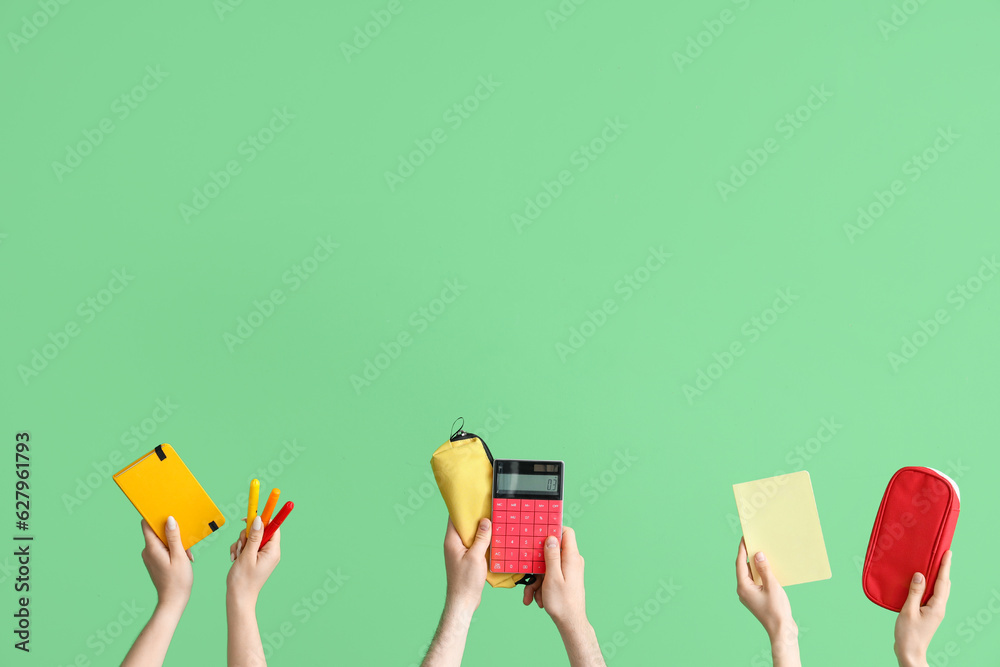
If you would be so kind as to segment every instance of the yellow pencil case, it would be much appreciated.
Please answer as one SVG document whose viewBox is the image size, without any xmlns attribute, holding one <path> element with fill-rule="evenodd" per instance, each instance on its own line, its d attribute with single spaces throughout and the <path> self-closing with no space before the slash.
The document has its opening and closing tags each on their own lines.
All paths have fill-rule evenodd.
<svg viewBox="0 0 1000 667">
<path fill-rule="evenodd" d="M 466 547 L 472 546 L 480 520 L 491 516 L 491 506 L 493 471 L 493 457 L 485 442 L 476 435 L 459 428 L 450 438 L 435 451 L 431 459 L 431 466 L 438 486 L 449 512 L 451 520 Z M 518 583 L 531 583 L 533 577 L 525 577 L 523 573 L 499 573 L 487 572 L 487 582 L 494 588 L 512 588 Z"/>
</svg>

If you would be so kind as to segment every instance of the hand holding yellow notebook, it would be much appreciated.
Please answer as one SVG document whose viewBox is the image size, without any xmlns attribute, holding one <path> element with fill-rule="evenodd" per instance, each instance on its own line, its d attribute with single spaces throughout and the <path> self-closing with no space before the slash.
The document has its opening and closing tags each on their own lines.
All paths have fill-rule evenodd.
<svg viewBox="0 0 1000 667">
<path fill-rule="evenodd" d="M 733 485 L 736 502 L 753 577 L 757 585 L 762 583 L 753 555 L 760 551 L 764 552 L 779 583 L 784 586 L 827 579 L 832 577 L 810 478 L 807 470 L 784 475 Z"/>
<path fill-rule="evenodd" d="M 183 547 L 187 549 L 225 524 L 225 518 L 174 450 L 169 444 L 162 444 L 114 475 L 115 481 L 160 539 L 166 544 L 165 524 L 168 516 L 174 516 L 180 527 Z"/>
</svg>

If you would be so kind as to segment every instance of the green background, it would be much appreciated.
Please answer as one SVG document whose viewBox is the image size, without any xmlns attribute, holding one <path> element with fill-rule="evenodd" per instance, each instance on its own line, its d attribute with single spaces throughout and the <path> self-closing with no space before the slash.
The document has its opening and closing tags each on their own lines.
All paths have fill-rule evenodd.
<svg viewBox="0 0 1000 667">
<path fill-rule="evenodd" d="M 788 588 L 807 665 L 892 664 L 892 614 L 868 602 L 858 572 L 879 500 L 892 471 L 909 464 L 949 470 L 963 489 L 948 614 L 930 650 L 959 649 L 947 664 L 991 665 L 1000 651 L 1000 620 L 987 606 L 1000 589 L 996 566 L 999 280 L 988 281 L 959 309 L 955 294 L 1000 247 L 996 196 L 997 6 L 989 2 L 913 4 L 898 30 L 883 30 L 893 3 L 586 3 L 555 24 L 556 0 L 484 6 L 401 1 L 389 24 L 348 60 L 342 49 L 387 3 L 244 3 L 221 15 L 209 0 L 153 5 L 69 2 L 23 42 L 11 43 L 40 5 L 17 0 L 0 10 L 8 47 L 0 61 L 5 86 L 0 308 L 4 314 L 2 393 L 4 442 L 23 429 L 32 433 L 33 650 L 12 664 L 66 665 L 82 654 L 94 664 L 118 664 L 154 603 L 156 594 L 141 563 L 139 516 L 103 471 L 169 441 L 220 506 L 239 506 L 254 471 L 278 463 L 286 440 L 303 449 L 261 481 L 298 505 L 283 532 L 282 561 L 263 591 L 257 615 L 266 641 L 287 621 L 295 632 L 272 654 L 271 664 L 416 664 L 432 634 L 444 599 L 444 505 L 428 478 L 430 456 L 460 414 L 499 456 L 565 459 L 567 503 L 583 510 L 573 523 L 586 561 L 588 612 L 611 664 L 768 664 L 766 634 L 735 597 L 732 484 L 803 467 L 811 473 L 833 572 L 832 580 Z M 557 631 L 542 610 L 521 608 L 517 591 L 486 590 L 469 638 L 467 665 L 564 662 Z M 197 547 L 194 591 L 166 664 L 221 664 L 225 655 L 224 581 L 242 510 L 235 510 L 218 539 Z M 403 183 L 391 190 L 384 175 L 439 127 L 446 138 Z M 241 172 L 188 222 L 178 209 L 233 159 Z M 771 137 L 779 149 L 725 200 L 717 185 Z M 519 229 L 511 219 L 565 169 L 573 179 L 533 222 Z M 846 229 L 897 178 L 906 189 L 853 243 Z M 286 299 L 242 344 L 223 340 L 276 288 Z M 370 384 L 356 389 L 351 380 L 403 331 L 413 340 Z M 893 367 L 889 358 L 941 308 L 949 319 L 907 363 Z M 78 308 L 123 268 L 135 278 L 90 322 Z M 115 128 L 68 174 L 52 167 L 107 117 Z M 267 125 L 275 108 L 295 116 L 251 162 L 238 146 Z M 297 290 L 282 277 L 312 254 L 319 237 L 340 245 Z M 627 126 L 582 172 L 573 154 L 599 136 L 608 118 Z M 169 74 L 123 119 L 112 105 L 142 83 L 148 66 Z M 959 137 L 913 182 L 905 166 L 950 128 Z M 500 85 L 456 128 L 443 115 L 476 91 L 481 76 Z M 71 321 L 80 329 L 36 376 L 20 371 Z M 322 585 L 330 569 L 350 578 L 306 620 L 295 609 Z M 121 437 L 153 415 L 158 398 L 179 406 L 133 449 Z M 451 280 L 465 288 L 424 330 L 415 323 Z M 751 319 L 765 316 L 780 289 L 798 297 L 764 332 Z M 634 611 L 655 597 L 664 580 L 682 588 L 640 624 Z M 142 617 L 106 645 L 124 601 L 143 608 Z M 843 425 L 834 438 L 800 455 L 825 418 Z M 721 373 L 710 364 L 736 341 L 745 352 Z M 796 111 L 809 118 L 788 138 L 775 124 Z M 814 85 L 833 94 L 818 109 L 800 110 Z M 718 376 L 702 395 L 685 397 L 701 370 Z M 706 47 L 682 68 L 674 60 L 700 35 Z M 652 274 L 642 270 L 652 247 L 672 255 Z M 599 328 L 583 324 L 609 299 L 615 308 Z M 627 300 L 618 283 L 627 275 L 648 279 Z M 572 354 L 558 352 L 581 328 L 591 335 Z M 12 574 L 4 570 L 3 610 L 13 610 Z M 618 474 L 611 464 L 626 453 L 639 461 Z M 968 616 L 986 623 L 969 636 Z"/>
</svg>

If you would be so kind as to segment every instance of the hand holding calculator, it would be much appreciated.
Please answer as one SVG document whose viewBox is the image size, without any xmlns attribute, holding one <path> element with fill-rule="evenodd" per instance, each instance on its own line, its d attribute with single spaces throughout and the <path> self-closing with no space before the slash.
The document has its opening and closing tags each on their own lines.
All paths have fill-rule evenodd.
<svg viewBox="0 0 1000 667">
<path fill-rule="evenodd" d="M 493 533 L 490 554 L 490 572 L 540 574 L 545 572 L 544 541 L 549 534 L 561 540 L 564 478 L 564 462 L 558 461 L 495 459 L 493 469 L 492 517 Z"/>
</svg>

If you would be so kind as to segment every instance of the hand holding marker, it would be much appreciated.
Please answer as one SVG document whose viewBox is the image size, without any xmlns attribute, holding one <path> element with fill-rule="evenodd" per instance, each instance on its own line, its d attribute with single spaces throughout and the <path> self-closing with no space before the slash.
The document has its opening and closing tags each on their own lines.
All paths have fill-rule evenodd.
<svg viewBox="0 0 1000 667">
<path fill-rule="evenodd" d="M 274 571 L 281 558 L 281 537 L 278 528 L 293 506 L 290 502 L 285 504 L 278 516 L 271 520 L 271 516 L 280 495 L 280 489 L 272 489 L 260 517 L 256 516 L 256 506 L 259 499 L 260 482 L 255 478 L 251 484 L 250 497 L 246 519 L 248 526 L 245 531 L 241 531 L 236 542 L 230 546 L 231 565 L 226 580 L 226 604 L 228 631 L 227 653 L 230 665 L 266 665 L 266 658 L 256 616 L 257 603 L 263 587 Z M 276 537 L 270 545 L 270 540 L 272 536 Z"/>
<path fill-rule="evenodd" d="M 290 501 L 285 503 L 272 522 L 271 517 L 280 495 L 280 489 L 273 489 L 270 494 L 261 514 L 261 520 L 264 527 L 260 548 L 264 547 L 294 507 L 294 503 Z M 253 521 L 257 514 L 260 485 L 259 480 L 255 479 L 251 481 L 246 521 L 248 533 Z"/>
</svg>

